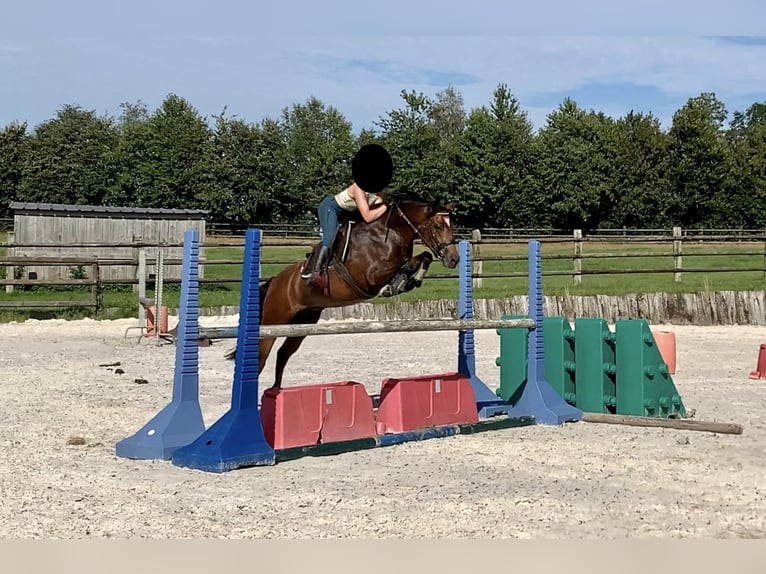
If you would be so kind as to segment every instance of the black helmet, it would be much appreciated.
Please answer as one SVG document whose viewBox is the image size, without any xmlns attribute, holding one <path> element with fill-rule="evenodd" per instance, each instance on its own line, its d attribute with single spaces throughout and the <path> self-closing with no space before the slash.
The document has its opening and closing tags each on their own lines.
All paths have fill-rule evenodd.
<svg viewBox="0 0 766 574">
<path fill-rule="evenodd" d="M 352 176 L 355 183 L 366 192 L 371 193 L 378 193 L 384 189 L 391 181 L 393 172 L 393 164 L 392 159 L 386 149 L 377 144 L 368 144 L 361 147 L 354 156 L 352 160 Z"/>
</svg>

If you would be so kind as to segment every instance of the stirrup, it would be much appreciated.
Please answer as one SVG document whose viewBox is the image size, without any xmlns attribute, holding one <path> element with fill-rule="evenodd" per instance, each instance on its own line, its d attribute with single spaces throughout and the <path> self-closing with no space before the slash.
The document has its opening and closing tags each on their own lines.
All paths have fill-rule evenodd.
<svg viewBox="0 0 766 574">
<path fill-rule="evenodd" d="M 317 259 L 319 256 L 319 248 L 315 251 L 311 252 L 305 260 L 302 266 L 300 271 L 302 279 L 306 280 L 310 279 L 313 274 L 321 272 L 321 265 L 317 265 Z"/>
</svg>

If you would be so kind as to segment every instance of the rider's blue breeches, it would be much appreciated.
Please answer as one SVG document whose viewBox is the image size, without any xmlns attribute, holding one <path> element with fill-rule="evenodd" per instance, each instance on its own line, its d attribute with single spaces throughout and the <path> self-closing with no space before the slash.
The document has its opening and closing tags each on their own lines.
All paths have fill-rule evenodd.
<svg viewBox="0 0 766 574">
<path fill-rule="evenodd" d="M 339 224 L 339 218 L 344 213 L 342 209 L 335 200 L 333 196 L 328 196 L 318 205 L 318 214 L 322 238 L 321 240 L 323 245 L 329 248 L 334 234 Z"/>
</svg>

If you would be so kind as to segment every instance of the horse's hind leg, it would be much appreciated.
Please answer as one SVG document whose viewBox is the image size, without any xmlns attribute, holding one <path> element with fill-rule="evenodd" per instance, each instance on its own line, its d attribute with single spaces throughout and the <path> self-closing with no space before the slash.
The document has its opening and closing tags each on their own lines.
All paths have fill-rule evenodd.
<svg viewBox="0 0 766 574">
<path fill-rule="evenodd" d="M 284 369 L 289 359 L 298 349 L 306 337 L 288 337 L 279 349 L 277 355 L 275 381 L 272 388 L 278 389 L 281 388 L 282 380 Z"/>
<path fill-rule="evenodd" d="M 259 343 L 259 373 L 262 375 L 264 371 L 267 360 L 271 350 L 276 340 L 275 338 L 271 338 L 267 339 L 262 339 Z"/>
<path fill-rule="evenodd" d="M 277 353 L 275 379 L 275 381 L 272 388 L 278 389 L 281 388 L 282 380 L 284 369 L 289 359 L 298 350 L 306 336 L 287 337 Z M 316 310 L 307 310 L 297 314 L 290 322 L 293 324 L 315 324 L 320 319 L 322 309 Z"/>
</svg>

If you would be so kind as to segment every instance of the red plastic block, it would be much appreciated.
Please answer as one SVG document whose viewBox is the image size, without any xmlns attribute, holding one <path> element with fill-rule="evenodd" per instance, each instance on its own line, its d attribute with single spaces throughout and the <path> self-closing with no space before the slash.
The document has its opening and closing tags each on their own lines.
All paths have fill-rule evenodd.
<svg viewBox="0 0 766 574">
<path fill-rule="evenodd" d="M 749 376 L 750 379 L 766 379 L 766 344 L 761 344 L 759 348 L 759 353 L 756 368 L 756 370 L 751 372 Z"/>
<path fill-rule="evenodd" d="M 371 437 L 376 435 L 375 423 L 372 400 L 362 384 L 351 381 L 337 382 L 266 390 L 263 394 L 261 404 L 261 416 L 265 438 L 274 449 L 279 449 Z"/>
<path fill-rule="evenodd" d="M 475 396 L 468 377 L 456 373 L 447 373 L 409 378 L 386 378 L 382 385 L 377 416 L 376 427 L 379 434 L 403 432 L 433 426 L 479 422 Z"/>
</svg>

